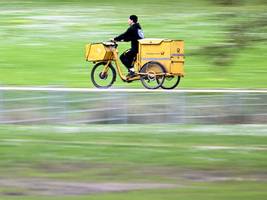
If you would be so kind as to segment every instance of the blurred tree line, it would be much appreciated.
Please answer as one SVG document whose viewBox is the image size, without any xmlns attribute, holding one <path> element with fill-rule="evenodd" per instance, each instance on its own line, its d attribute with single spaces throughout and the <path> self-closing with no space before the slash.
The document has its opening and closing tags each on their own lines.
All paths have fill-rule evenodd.
<svg viewBox="0 0 267 200">
<path fill-rule="evenodd" d="M 237 0 L 211 0 L 211 2 L 219 6 L 224 6 L 227 12 L 218 14 L 213 18 L 217 21 L 226 21 L 230 19 L 234 22 L 226 26 L 226 35 L 225 40 L 220 43 L 202 47 L 200 53 L 194 53 L 196 54 L 200 54 L 204 56 L 209 56 L 211 63 L 217 66 L 227 66 L 231 65 L 235 58 L 235 55 L 241 50 L 255 44 L 255 42 L 267 42 L 267 12 L 260 12 L 253 16 L 252 17 L 249 10 L 245 13 L 241 10 L 241 6 L 247 1 Z M 267 8 L 267 0 L 263 0 L 259 1 L 251 1 L 250 4 L 259 4 Z M 240 12 L 234 12 L 230 10 L 229 11 L 226 9 L 231 7 L 235 7 L 238 11 L 240 7 Z M 237 19 L 233 21 L 232 19 Z"/>
</svg>

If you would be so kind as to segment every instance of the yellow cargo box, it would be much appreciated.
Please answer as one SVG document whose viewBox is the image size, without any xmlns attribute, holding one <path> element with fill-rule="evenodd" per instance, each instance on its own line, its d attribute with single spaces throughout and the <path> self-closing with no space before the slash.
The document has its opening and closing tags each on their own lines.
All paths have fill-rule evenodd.
<svg viewBox="0 0 267 200">
<path fill-rule="evenodd" d="M 102 43 L 94 43 L 86 45 L 86 54 L 85 56 L 87 61 L 104 61 L 111 60 L 113 58 L 113 54 L 111 50 L 108 46 L 106 46 Z"/>
<path fill-rule="evenodd" d="M 155 61 L 161 63 L 165 68 L 167 73 L 177 74 L 183 76 L 184 72 L 183 65 L 184 67 L 184 42 L 181 40 L 159 39 L 154 39 L 150 38 L 152 39 L 145 39 L 139 40 L 139 49 L 138 60 L 140 64 L 140 67 L 144 65 L 146 63 L 150 61 Z"/>
</svg>

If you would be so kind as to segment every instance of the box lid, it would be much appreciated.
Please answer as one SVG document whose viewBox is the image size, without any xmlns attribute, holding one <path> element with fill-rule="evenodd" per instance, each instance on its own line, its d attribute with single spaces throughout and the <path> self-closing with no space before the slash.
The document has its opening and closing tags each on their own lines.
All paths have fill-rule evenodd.
<svg viewBox="0 0 267 200">
<path fill-rule="evenodd" d="M 167 39 L 153 38 L 145 38 L 147 39 L 142 39 L 138 40 L 140 44 L 159 44 L 163 42 L 164 41 L 172 41 Z"/>
</svg>

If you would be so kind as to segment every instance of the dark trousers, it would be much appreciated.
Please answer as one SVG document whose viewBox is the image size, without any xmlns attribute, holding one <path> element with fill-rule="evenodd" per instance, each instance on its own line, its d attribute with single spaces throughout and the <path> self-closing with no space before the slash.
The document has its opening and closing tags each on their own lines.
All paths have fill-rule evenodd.
<svg viewBox="0 0 267 200">
<path fill-rule="evenodd" d="M 133 67 L 134 65 L 134 63 L 137 53 L 133 51 L 130 48 L 128 51 L 127 49 L 124 53 L 120 55 L 120 59 L 121 61 L 128 69 Z"/>
</svg>

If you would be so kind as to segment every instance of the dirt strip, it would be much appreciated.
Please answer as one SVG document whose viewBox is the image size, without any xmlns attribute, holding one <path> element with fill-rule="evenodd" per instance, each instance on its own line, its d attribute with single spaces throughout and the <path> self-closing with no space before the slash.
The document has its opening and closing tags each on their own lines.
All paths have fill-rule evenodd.
<svg viewBox="0 0 267 200">
<path fill-rule="evenodd" d="M 63 195 L 81 195 L 97 193 L 114 192 L 119 192 L 135 190 L 154 189 L 174 188 L 179 187 L 179 185 L 173 184 L 151 183 L 94 183 L 76 182 L 58 181 L 38 179 L 0 179 L 0 188 L 6 188 L 6 192 L 5 190 L 0 191 L 0 195 L 17 196 L 22 195 L 20 196 L 35 195 L 50 195 L 54 196 Z"/>
</svg>

